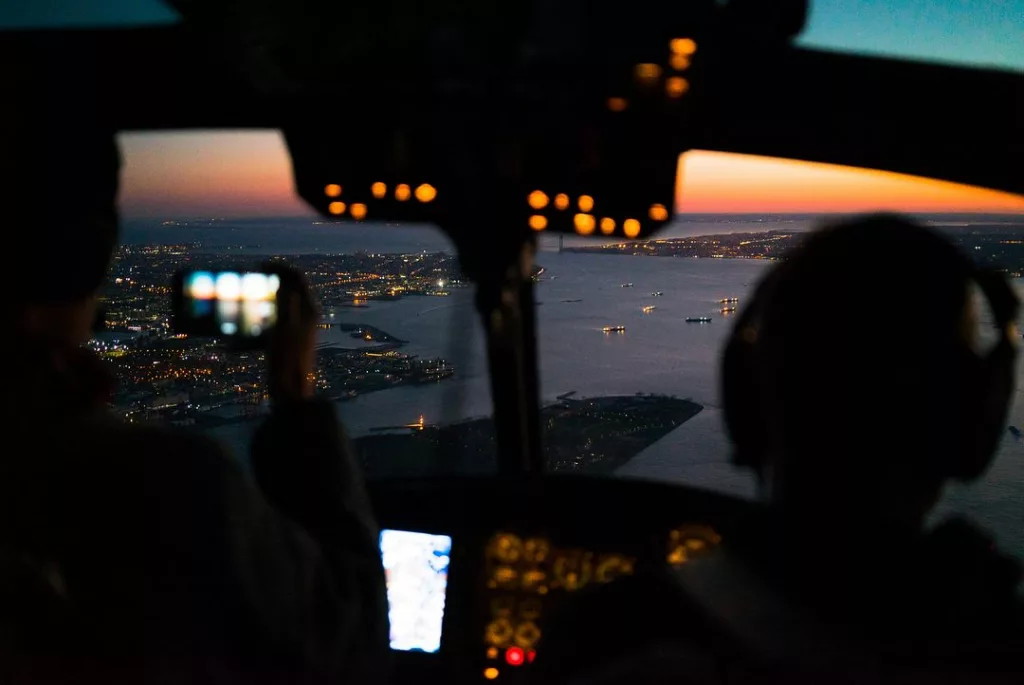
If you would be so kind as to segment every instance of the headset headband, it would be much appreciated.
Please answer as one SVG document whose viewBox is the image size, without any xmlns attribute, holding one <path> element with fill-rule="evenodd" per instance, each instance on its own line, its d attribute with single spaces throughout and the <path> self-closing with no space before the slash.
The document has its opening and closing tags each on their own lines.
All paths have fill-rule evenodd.
<svg viewBox="0 0 1024 685">
<path fill-rule="evenodd" d="M 981 269 L 972 266 L 971 277 L 982 291 L 992 310 L 995 321 L 1002 333 L 1001 340 L 1011 343 L 1011 347 L 1015 349 L 1019 338 L 1016 328 L 1016 320 L 1021 302 L 1010 286 L 1006 278 L 1000 273 L 990 269 Z"/>
<path fill-rule="evenodd" d="M 957 254 L 963 261 L 966 277 L 977 285 L 991 308 L 996 325 L 1001 330 L 1000 345 L 1007 344 L 1015 350 L 1020 338 L 1016 325 L 1016 321 L 1020 306 L 1020 300 L 1002 273 L 991 269 L 978 267 L 967 257 Z M 765 304 L 773 295 L 779 282 L 784 278 L 786 272 L 784 263 L 779 265 L 759 284 L 749 305 L 742 310 L 730 338 L 730 343 L 737 337 L 741 343 L 755 344 L 760 334 L 760 317 L 763 313 Z"/>
</svg>

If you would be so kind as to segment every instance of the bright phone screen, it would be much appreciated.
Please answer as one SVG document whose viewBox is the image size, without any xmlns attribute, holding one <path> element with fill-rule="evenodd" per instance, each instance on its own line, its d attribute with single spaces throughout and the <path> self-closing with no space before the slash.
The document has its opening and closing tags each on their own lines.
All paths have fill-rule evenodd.
<svg viewBox="0 0 1024 685">
<path fill-rule="evenodd" d="M 203 330 L 213 335 L 252 337 L 258 337 L 273 327 L 277 319 L 277 294 L 280 284 L 278 275 L 253 272 L 220 272 L 196 271 L 185 274 L 183 285 L 183 313 L 190 321 L 189 330 Z"/>
</svg>

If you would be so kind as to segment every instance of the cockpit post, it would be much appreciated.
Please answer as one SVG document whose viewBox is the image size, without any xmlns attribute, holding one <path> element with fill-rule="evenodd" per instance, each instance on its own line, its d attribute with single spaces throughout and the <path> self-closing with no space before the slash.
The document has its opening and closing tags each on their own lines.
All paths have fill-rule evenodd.
<svg viewBox="0 0 1024 685">
<path fill-rule="evenodd" d="M 477 283 L 476 304 L 485 333 L 494 408 L 498 473 L 505 477 L 539 476 L 544 469 L 540 435 L 539 389 L 532 272 L 535 248 L 532 237 L 513 227 L 491 226 L 484 239 L 478 223 L 479 214 L 455 212 L 446 227 L 456 240 L 463 269 Z M 498 215 L 493 220 L 498 222 L 515 220 Z M 462 221 L 467 222 L 465 232 L 458 229 Z"/>
</svg>

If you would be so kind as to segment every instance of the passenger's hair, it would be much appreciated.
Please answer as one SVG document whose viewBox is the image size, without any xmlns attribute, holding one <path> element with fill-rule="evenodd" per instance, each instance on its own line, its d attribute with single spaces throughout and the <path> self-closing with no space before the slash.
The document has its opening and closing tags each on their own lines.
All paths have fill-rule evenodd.
<svg viewBox="0 0 1024 685">
<path fill-rule="evenodd" d="M 72 87 L 65 92 L 63 78 L 58 89 L 56 83 L 46 84 L 53 91 L 28 83 L 17 83 L 0 116 L 0 205 L 3 209 L 0 228 L 6 259 L 0 267 L 0 290 L 9 304 L 77 301 L 95 292 L 105 279 L 118 233 L 117 197 L 120 161 L 113 130 L 93 115 L 85 104 L 74 100 L 79 93 Z"/>
<path fill-rule="evenodd" d="M 770 422 L 776 449 L 794 455 L 816 455 L 838 466 L 844 456 L 858 462 L 858 471 L 870 471 L 873 458 L 888 460 L 884 467 L 892 470 L 894 455 L 900 455 L 909 471 L 918 472 L 935 452 L 957 442 L 943 432 L 956 430 L 961 395 L 959 367 L 966 347 L 964 328 L 971 265 L 951 242 L 924 227 L 894 216 L 878 215 L 837 223 L 810 235 L 780 267 L 764 303 L 758 335 L 759 358 L 766 387 L 775 399 Z"/>
</svg>

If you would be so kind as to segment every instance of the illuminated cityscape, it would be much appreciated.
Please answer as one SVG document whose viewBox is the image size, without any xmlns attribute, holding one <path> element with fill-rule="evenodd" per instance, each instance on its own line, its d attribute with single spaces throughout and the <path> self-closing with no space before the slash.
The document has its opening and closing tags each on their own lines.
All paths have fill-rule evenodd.
<svg viewBox="0 0 1024 685">
<path fill-rule="evenodd" d="M 112 406 L 126 422 L 156 422 L 205 429 L 262 416 L 267 410 L 263 352 L 233 350 L 217 339 L 176 334 L 172 328 L 171 278 L 178 269 L 251 269 L 259 263 L 241 247 L 213 253 L 197 243 L 156 246 L 123 246 L 118 250 L 102 300 L 107 328 L 89 344 L 109 364 L 119 383 Z M 359 253 L 330 255 L 308 254 L 287 257 L 287 262 L 304 273 L 324 313 L 318 326 L 342 341 L 319 346 L 315 385 L 320 396 L 339 401 L 400 386 L 440 382 L 457 374 L 457 368 L 443 358 L 419 358 L 401 351 L 408 342 L 389 332 L 351 319 L 375 301 L 417 297 L 447 297 L 452 289 L 465 288 L 456 259 L 448 253 L 378 254 Z M 701 410 L 700 404 L 667 396 L 632 396 L 573 399 L 570 392 L 542 410 L 546 460 L 552 470 L 608 473 Z M 420 416 L 419 421 L 378 428 L 354 442 L 369 477 L 413 474 L 421 471 L 486 472 L 493 469 L 496 451 L 493 420 L 489 417 L 435 426 Z M 545 274 L 542 266 L 533 269 L 535 279 Z"/>
<path fill-rule="evenodd" d="M 182 268 L 252 269 L 255 265 L 253 256 L 230 253 L 207 254 L 199 244 L 151 246 L 121 246 L 117 252 L 102 299 L 107 329 L 97 334 L 89 345 L 110 365 L 120 384 L 114 399 L 114 411 L 129 422 L 158 421 L 204 427 L 257 415 L 265 399 L 262 351 L 231 351 L 218 339 L 175 335 L 171 321 L 171 284 L 173 273 Z M 326 345 L 319 349 L 315 384 L 319 394 L 337 401 L 400 385 L 436 382 L 451 377 L 456 369 L 444 359 L 421 359 L 398 350 L 407 342 L 366 324 L 334 322 L 348 309 L 364 307 L 372 300 L 394 300 L 410 296 L 445 297 L 451 288 L 464 288 L 455 258 L 447 254 L 358 254 L 300 255 L 287 258 L 287 262 L 304 273 L 325 315 L 319 327 L 346 333 L 351 343 Z"/>
<path fill-rule="evenodd" d="M 739 233 L 621 242 L 600 245 L 562 248 L 567 252 L 691 258 L 746 259 L 774 260 L 784 258 L 787 251 L 797 246 L 807 233 L 773 230 L 754 233 Z M 1017 221 L 987 224 L 972 222 L 969 229 L 959 225 L 935 226 L 982 266 L 994 268 L 1016 278 L 1024 272 L 1024 241 L 1020 237 L 1021 222 Z"/>
<path fill-rule="evenodd" d="M 112 407 L 124 421 L 166 423 L 206 429 L 263 416 L 267 409 L 263 352 L 231 350 L 219 339 L 176 335 L 171 327 L 171 278 L 178 269 L 253 269 L 261 258 L 248 254 L 254 246 L 209 249 L 198 243 L 156 246 L 122 246 L 117 253 L 103 297 L 107 327 L 90 343 L 120 381 Z M 436 349 L 438 330 L 427 331 L 415 323 L 388 331 L 360 321 L 360 310 L 407 298 L 445 298 L 471 286 L 462 279 L 456 258 L 447 252 L 359 253 L 293 255 L 284 260 L 304 273 L 324 313 L 318 325 L 327 341 L 318 348 L 315 390 L 324 398 L 341 401 L 397 387 L 436 383 L 454 377 L 460 370 L 445 358 L 422 358 L 402 350 L 411 343 Z M 580 397 L 568 392 L 542 409 L 545 461 L 551 470 L 608 474 L 702 410 L 702 404 L 661 394 Z M 355 439 L 356 449 L 369 477 L 438 473 L 485 473 L 495 469 L 496 439 L 491 417 L 436 424 L 437 410 L 433 405 L 412 405 L 413 415 L 383 413 L 370 421 L 369 433 Z M 780 259 L 807 234 L 798 231 L 776 230 L 756 233 L 723 234 L 563 248 L 566 253 L 619 254 L 707 259 Z M 1024 245 L 1017 224 L 972 225 L 949 235 L 977 260 L 1017 276 L 1024 268 Z M 660 317 L 668 307 L 645 304 L 644 297 L 663 294 L 645 289 L 632 309 L 639 316 Z M 707 305 L 723 314 L 737 310 L 738 298 L 725 289 Z M 609 271 L 615 293 L 633 293 L 630 271 Z M 583 302 L 569 290 L 548 306 Z M 548 283 L 548 271 L 538 264 L 532 272 L 537 283 Z M 627 326 L 610 326 L 626 339 Z M 675 311 L 681 321 L 695 312 Z"/>
</svg>

